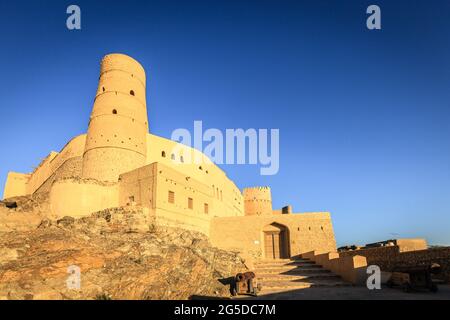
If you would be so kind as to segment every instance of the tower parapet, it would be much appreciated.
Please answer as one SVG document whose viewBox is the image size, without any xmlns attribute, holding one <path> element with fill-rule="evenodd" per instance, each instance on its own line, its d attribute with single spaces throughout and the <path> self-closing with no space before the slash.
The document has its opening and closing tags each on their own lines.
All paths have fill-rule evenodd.
<svg viewBox="0 0 450 320">
<path fill-rule="evenodd" d="M 89 123 L 83 160 L 82 174 L 84 178 L 91 178 L 101 181 L 117 181 L 119 174 L 135 169 L 145 164 L 147 149 L 146 139 L 148 131 L 148 125 L 146 103 L 146 78 L 144 69 L 135 59 L 123 54 L 109 54 L 102 59 L 98 87 Z"/>
<path fill-rule="evenodd" d="M 272 214 L 272 204 L 271 191 L 270 187 L 252 187 L 250 188 L 244 188 L 243 193 L 244 201 L 244 205 L 245 215 L 267 215 Z"/>
</svg>

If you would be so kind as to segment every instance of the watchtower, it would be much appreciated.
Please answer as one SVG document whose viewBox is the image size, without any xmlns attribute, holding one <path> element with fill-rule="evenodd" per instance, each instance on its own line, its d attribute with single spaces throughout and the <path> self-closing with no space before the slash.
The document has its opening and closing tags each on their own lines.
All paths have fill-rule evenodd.
<svg viewBox="0 0 450 320">
<path fill-rule="evenodd" d="M 271 189 L 268 187 L 253 187 L 251 188 L 245 188 L 243 192 L 244 202 L 244 207 L 245 215 L 263 215 L 272 214 L 272 208 Z"/>
<path fill-rule="evenodd" d="M 117 181 L 120 174 L 145 165 L 146 157 L 146 141 L 148 130 L 148 122 L 146 106 L 146 76 L 143 68 L 135 59 L 123 54 L 108 54 L 102 60 L 98 87 L 89 123 L 83 160 L 82 174 L 83 178 L 91 178 L 102 181 Z"/>
</svg>

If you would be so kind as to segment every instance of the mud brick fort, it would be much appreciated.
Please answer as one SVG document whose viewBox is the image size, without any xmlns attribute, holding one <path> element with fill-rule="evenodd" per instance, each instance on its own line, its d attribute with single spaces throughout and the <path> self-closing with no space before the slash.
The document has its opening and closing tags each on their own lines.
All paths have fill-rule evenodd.
<svg viewBox="0 0 450 320">
<path fill-rule="evenodd" d="M 286 258 L 314 250 L 334 251 L 336 246 L 330 214 L 326 212 L 294 214 L 290 205 L 276 211 L 272 207 L 271 191 L 269 187 L 255 187 L 243 189 L 243 194 L 223 171 L 200 151 L 149 133 L 146 99 L 146 75 L 142 66 L 135 59 L 123 54 L 111 54 L 104 57 L 101 63 L 99 81 L 87 132 L 71 139 L 60 152 L 51 151 L 32 173 L 9 172 L 4 192 L 4 198 L 43 193 L 49 193 L 49 218 L 57 219 L 63 217 L 82 217 L 107 208 L 133 206 L 142 206 L 158 225 L 174 226 L 202 232 L 209 237 L 214 246 L 247 253 L 254 257 L 271 258 Z"/>
<path fill-rule="evenodd" d="M 108 54 L 101 61 L 99 82 L 86 134 L 82 134 L 71 139 L 60 152 L 53 151 L 30 173 L 9 172 L 4 191 L 5 200 L 23 196 L 32 196 L 43 200 L 40 205 L 45 207 L 45 217 L 54 220 L 66 217 L 81 218 L 106 209 L 125 210 L 136 207 L 155 225 L 180 228 L 200 232 L 208 237 L 212 245 L 221 249 L 237 252 L 251 261 L 279 260 L 297 257 L 310 260 L 340 276 L 344 280 L 357 284 L 363 283 L 367 277 L 366 269 L 369 264 L 378 264 L 383 271 L 389 271 L 401 264 L 417 265 L 423 263 L 438 262 L 443 268 L 443 279 L 450 281 L 450 247 L 429 249 L 424 239 L 398 239 L 373 247 L 354 248 L 347 250 L 337 250 L 330 213 L 326 212 L 293 213 L 292 207 L 287 205 L 280 209 L 272 208 L 271 188 L 256 186 L 240 190 L 219 167 L 200 151 L 165 138 L 149 133 L 146 99 L 146 75 L 142 66 L 134 59 L 124 54 Z M 279 274 L 286 273 L 283 265 Z"/>
</svg>

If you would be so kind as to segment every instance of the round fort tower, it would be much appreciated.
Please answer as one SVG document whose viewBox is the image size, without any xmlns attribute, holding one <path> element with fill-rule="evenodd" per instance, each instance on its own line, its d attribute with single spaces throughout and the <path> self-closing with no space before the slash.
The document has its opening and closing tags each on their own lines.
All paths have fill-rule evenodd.
<svg viewBox="0 0 450 320">
<path fill-rule="evenodd" d="M 123 54 L 108 54 L 102 60 L 98 87 L 89 123 L 83 159 L 82 176 L 86 178 L 91 178 L 102 181 L 117 181 L 120 174 L 145 165 L 146 155 L 146 139 L 148 131 L 148 123 L 146 105 L 146 76 L 143 68 L 135 59 Z"/>
<path fill-rule="evenodd" d="M 272 206 L 271 189 L 268 187 L 253 187 L 251 188 L 245 188 L 243 191 L 244 203 L 244 207 L 245 215 L 267 215 L 272 214 Z"/>
</svg>

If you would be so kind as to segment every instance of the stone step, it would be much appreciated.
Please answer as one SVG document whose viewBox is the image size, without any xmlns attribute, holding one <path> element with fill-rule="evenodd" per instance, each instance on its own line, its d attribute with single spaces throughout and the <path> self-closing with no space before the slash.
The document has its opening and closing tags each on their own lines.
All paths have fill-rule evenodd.
<svg viewBox="0 0 450 320">
<path fill-rule="evenodd" d="M 322 266 L 317 264 L 302 264 L 298 265 L 280 264 L 265 264 L 263 265 L 259 265 L 255 266 L 255 269 L 275 268 L 283 269 L 283 270 L 287 269 L 302 268 L 322 268 Z"/>
<path fill-rule="evenodd" d="M 330 271 L 322 268 L 320 267 L 298 267 L 294 268 L 290 267 L 285 268 L 279 267 L 270 267 L 266 268 L 257 268 L 255 271 L 255 275 L 262 274 L 266 273 L 275 274 L 298 275 L 314 273 L 330 273 Z"/>
<path fill-rule="evenodd" d="M 255 267 L 258 268 L 258 267 L 277 266 L 294 266 L 292 267 L 299 266 L 312 266 L 317 265 L 312 261 L 300 261 L 280 262 L 274 262 L 267 261 L 263 262 L 259 262 L 255 263 Z"/>
<path fill-rule="evenodd" d="M 339 280 L 342 279 L 338 276 L 334 274 L 330 273 L 314 273 L 303 275 L 294 275 L 276 274 L 272 274 L 268 273 L 270 274 L 258 274 L 257 273 L 256 278 L 258 282 L 271 281 L 296 281 L 316 279 L 332 279 Z"/>
<path fill-rule="evenodd" d="M 350 286 L 350 284 L 345 282 L 341 280 L 319 280 L 315 281 L 302 281 L 304 282 L 298 281 L 265 281 L 261 283 L 261 294 L 265 294 L 270 291 L 279 290 L 286 290 L 284 291 L 299 289 L 315 287 L 329 287 L 346 286 Z"/>
<path fill-rule="evenodd" d="M 302 263 L 285 264 L 267 263 L 255 265 L 255 269 L 259 269 L 278 268 L 284 269 L 303 268 L 322 268 L 322 266 L 317 264 L 311 263 L 306 263 L 300 262 Z"/>
<path fill-rule="evenodd" d="M 314 261 L 307 259 L 262 259 L 257 261 L 256 260 L 255 264 L 262 263 L 278 263 L 282 264 L 296 262 L 300 262 L 308 263 L 306 262 L 314 263 Z"/>
</svg>

